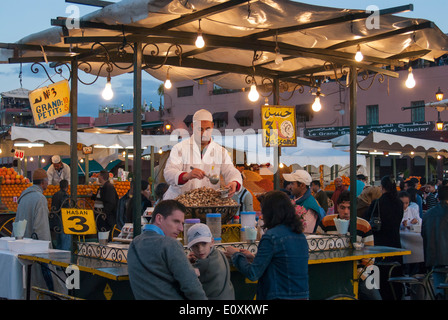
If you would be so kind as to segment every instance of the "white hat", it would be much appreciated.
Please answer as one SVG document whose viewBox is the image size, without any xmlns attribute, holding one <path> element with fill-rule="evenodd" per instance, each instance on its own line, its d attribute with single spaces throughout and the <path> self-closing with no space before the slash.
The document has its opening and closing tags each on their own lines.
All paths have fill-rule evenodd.
<svg viewBox="0 0 448 320">
<path fill-rule="evenodd" d="M 284 179 L 287 181 L 292 182 L 297 181 L 303 183 L 308 186 L 311 184 L 312 180 L 312 178 L 308 172 L 304 170 L 296 170 L 290 174 L 283 174 Z"/>
<path fill-rule="evenodd" d="M 52 159 L 52 163 L 57 163 L 61 162 L 61 159 L 59 155 L 55 155 L 50 159 Z"/>
<path fill-rule="evenodd" d="M 193 122 L 200 121 L 209 121 L 213 122 L 213 117 L 211 113 L 207 110 L 205 109 L 201 109 L 197 111 L 196 111 L 193 117 Z"/>
<path fill-rule="evenodd" d="M 201 242 L 208 242 L 206 243 L 212 242 L 212 236 L 211 232 L 209 228 L 206 224 L 200 223 L 196 223 L 188 229 L 187 234 L 188 243 L 187 247 L 189 248 L 193 246 L 195 244 Z"/>
</svg>

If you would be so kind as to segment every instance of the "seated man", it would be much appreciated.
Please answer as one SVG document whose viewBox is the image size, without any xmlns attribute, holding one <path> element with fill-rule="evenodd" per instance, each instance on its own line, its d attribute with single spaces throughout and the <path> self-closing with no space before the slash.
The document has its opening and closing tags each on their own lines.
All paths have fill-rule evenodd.
<svg viewBox="0 0 448 320">
<path fill-rule="evenodd" d="M 336 218 L 348 220 L 350 219 L 350 192 L 345 189 L 340 195 L 335 205 L 338 207 L 338 214 L 328 215 L 324 217 L 317 228 L 316 233 L 327 234 L 338 234 L 334 220 Z M 365 282 L 370 273 L 365 272 L 365 268 L 373 263 L 373 259 L 362 259 L 358 267 L 360 281 L 359 282 L 359 300 L 381 300 L 381 296 L 379 293 L 378 289 L 367 289 Z M 357 217 L 357 233 L 356 242 L 362 242 L 366 246 L 374 246 L 374 241 L 373 234 L 369 222 L 362 218 Z"/>
</svg>

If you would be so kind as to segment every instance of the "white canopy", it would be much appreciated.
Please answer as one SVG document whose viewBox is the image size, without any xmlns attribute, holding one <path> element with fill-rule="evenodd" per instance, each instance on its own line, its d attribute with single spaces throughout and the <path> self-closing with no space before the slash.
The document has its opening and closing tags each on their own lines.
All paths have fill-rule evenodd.
<svg viewBox="0 0 448 320">
<path fill-rule="evenodd" d="M 334 165 L 338 165 L 343 166 L 350 165 L 350 153 L 334 149 L 330 143 L 316 141 L 298 137 L 296 147 L 285 147 L 281 148 L 280 162 L 287 165 L 297 164 L 301 166 L 311 165 L 317 167 L 321 165 L 330 167 Z M 245 135 L 227 135 L 223 136 L 217 135 L 213 136 L 215 141 L 227 148 L 245 152 L 248 163 L 274 163 L 274 148 L 263 146 L 261 134 L 247 134 Z M 357 155 L 357 164 L 366 166 L 366 161 L 365 156 L 361 155 Z"/>
<path fill-rule="evenodd" d="M 399 152 L 406 153 L 408 156 L 411 152 L 418 153 L 427 153 L 448 152 L 448 143 L 439 141 L 416 138 L 390 134 L 377 132 L 372 132 L 357 145 L 357 150 L 371 151 L 375 150 L 385 152 L 383 151 L 392 152 Z"/>
<path fill-rule="evenodd" d="M 39 128 L 33 128 L 12 126 L 11 129 L 11 140 L 17 140 L 22 139 L 31 142 L 44 141 L 50 144 L 61 143 L 70 144 L 70 132 L 68 131 Z M 87 146 L 97 145 L 97 146 L 124 148 L 129 148 L 133 146 L 133 134 L 101 134 L 97 133 L 77 132 L 77 138 L 78 142 Z M 178 142 L 176 141 L 171 141 L 170 135 L 141 135 L 142 143 L 141 141 L 142 149 L 151 146 L 158 148 L 168 145 L 172 145 Z"/>
<path fill-rule="evenodd" d="M 250 86 L 246 76 L 254 76 L 259 85 L 264 77 L 278 77 L 289 83 L 308 83 L 316 76 L 326 76 L 334 78 L 335 73 L 341 74 L 341 70 L 332 67 L 345 68 L 351 65 L 359 45 L 364 56 L 363 63 L 356 63 L 359 68 L 382 72 L 386 75 L 394 73 L 380 67 L 384 65 L 398 65 L 416 58 L 433 60 L 448 51 L 448 37 L 434 24 L 428 20 L 399 17 L 394 14 L 413 9 L 411 5 L 381 10 L 377 19 L 371 19 L 372 12 L 364 10 L 316 6 L 289 0 L 224 1 L 220 0 L 123 0 L 81 17 L 79 28 L 63 29 L 71 20 L 59 19 L 52 22 L 55 27 L 27 36 L 16 43 L 28 46 L 15 47 L 8 44 L 0 47 L 0 62 L 10 62 L 10 58 L 25 59 L 30 56 L 30 62 L 36 61 L 36 57 L 56 61 L 69 61 L 70 57 L 78 54 L 93 57 L 80 59 L 90 63 L 80 63 L 79 68 L 95 75 L 108 76 L 101 57 L 92 55 L 92 50 L 98 50 L 102 41 L 110 48 L 115 44 L 120 45 L 140 40 L 144 45 L 144 70 L 163 82 L 166 78 L 168 69 L 171 81 L 194 80 L 206 77 L 212 82 L 224 88 L 237 89 Z M 132 50 L 129 46 L 124 49 L 128 55 L 121 53 L 110 75 L 114 76 L 132 71 Z M 206 47 L 198 50 L 194 43 L 200 24 Z M 278 49 L 284 61 L 280 65 L 274 62 Z M 107 41 L 103 37 L 116 37 Z M 285 90 L 292 90 L 291 86 Z"/>
</svg>

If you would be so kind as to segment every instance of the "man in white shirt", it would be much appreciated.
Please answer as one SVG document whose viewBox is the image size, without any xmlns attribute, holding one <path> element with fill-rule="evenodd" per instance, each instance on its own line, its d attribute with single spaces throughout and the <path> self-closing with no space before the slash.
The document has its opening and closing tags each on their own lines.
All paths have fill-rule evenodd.
<svg viewBox="0 0 448 320">
<path fill-rule="evenodd" d="M 168 199 L 172 199 L 191 190 L 202 187 L 206 187 L 216 189 L 220 188 L 220 183 L 212 184 L 206 176 L 222 175 L 225 182 L 225 187 L 229 189 L 229 197 L 232 197 L 236 192 L 240 191 L 242 184 L 241 174 L 235 167 L 226 149 L 212 140 L 213 119 L 212 114 L 204 108 L 196 112 L 193 117 L 193 136 L 180 142 L 173 147 L 164 170 L 164 176 L 166 181 L 170 186 L 164 195 L 164 200 Z"/>
<path fill-rule="evenodd" d="M 62 162 L 60 157 L 59 155 L 55 155 L 50 159 L 52 159 L 52 163 L 48 169 L 47 171 L 48 183 L 50 185 L 59 185 L 60 180 L 66 180 L 70 183 L 70 167 Z"/>
</svg>

